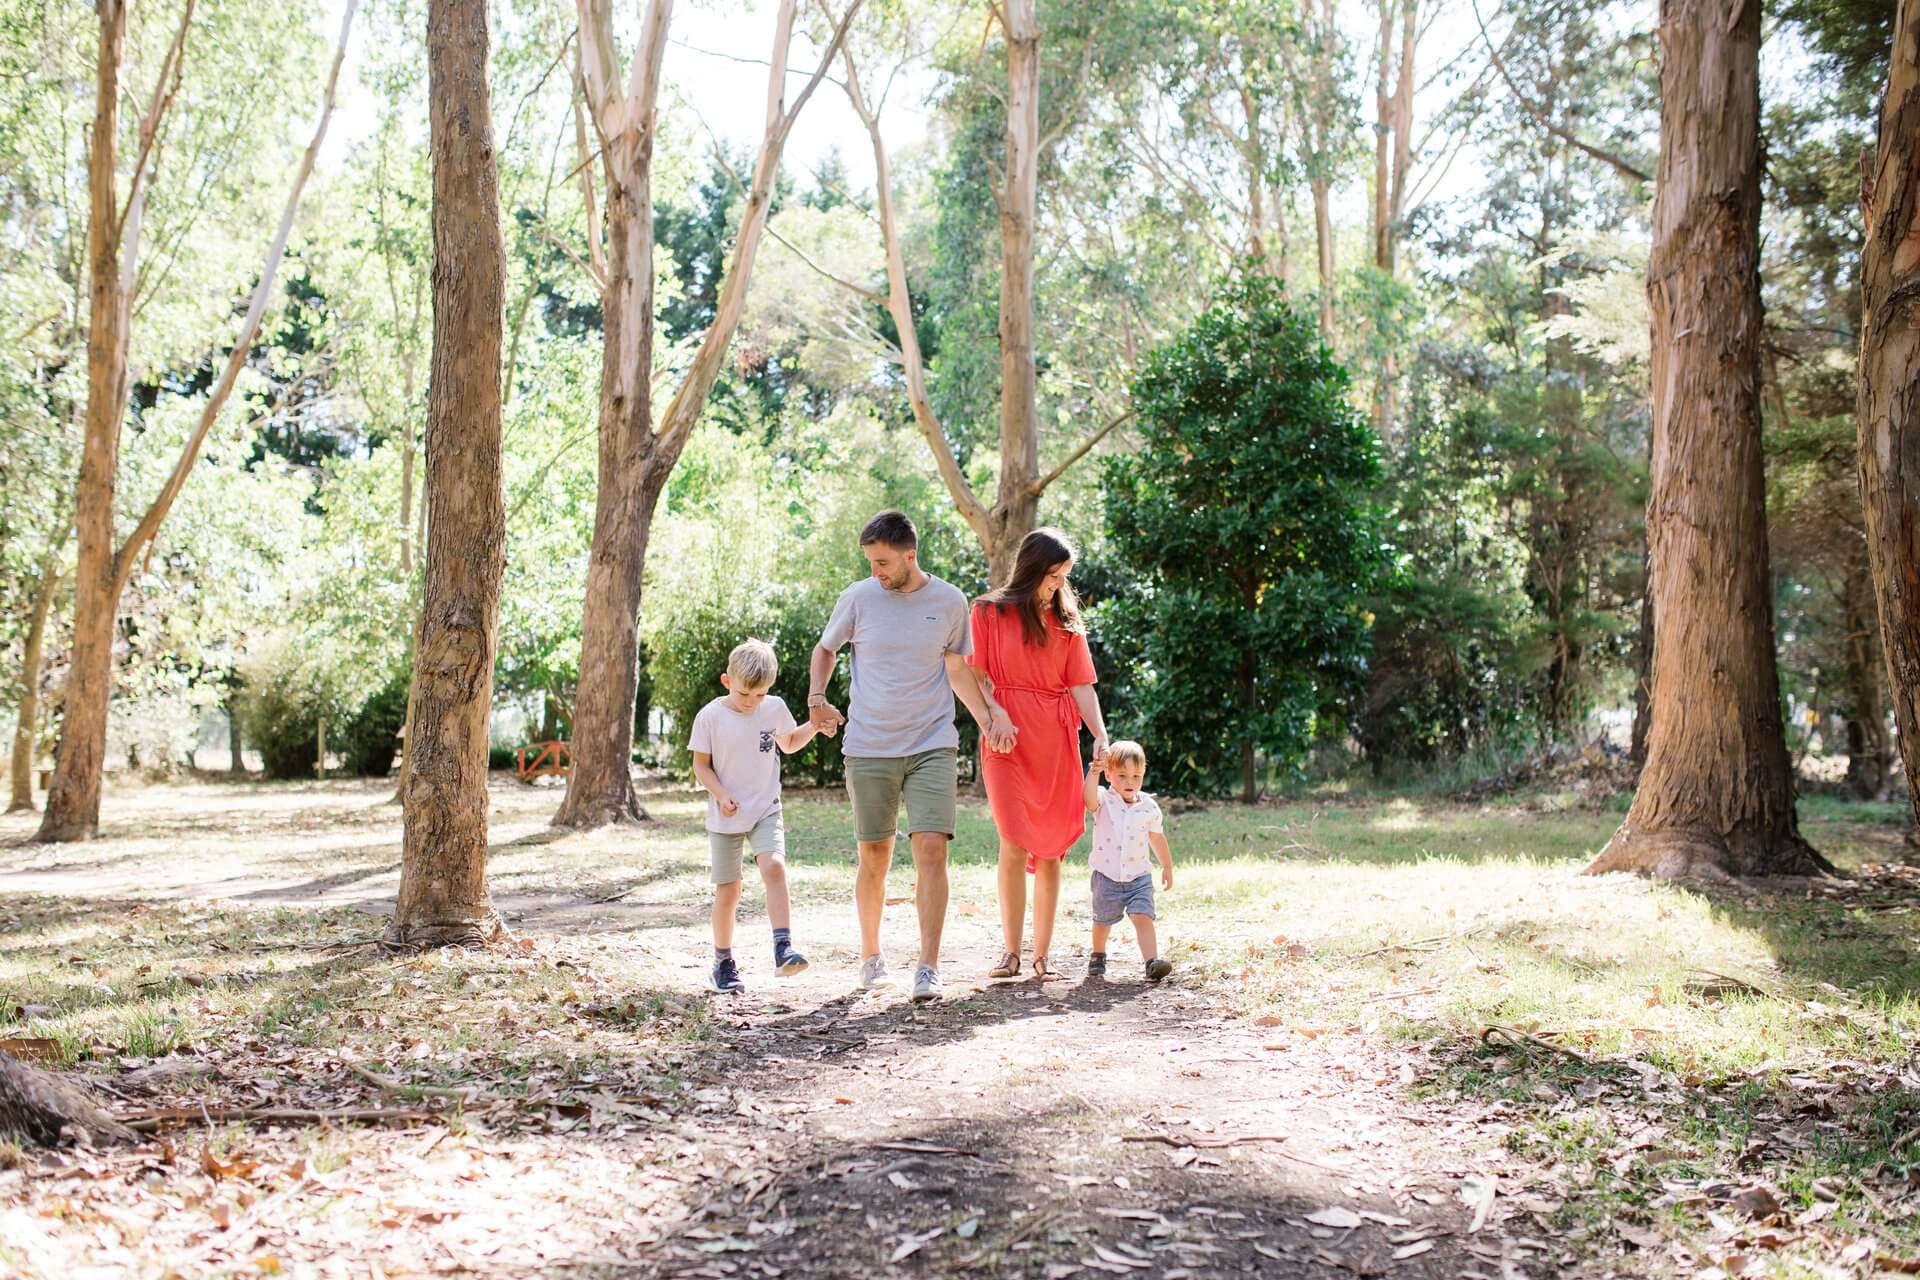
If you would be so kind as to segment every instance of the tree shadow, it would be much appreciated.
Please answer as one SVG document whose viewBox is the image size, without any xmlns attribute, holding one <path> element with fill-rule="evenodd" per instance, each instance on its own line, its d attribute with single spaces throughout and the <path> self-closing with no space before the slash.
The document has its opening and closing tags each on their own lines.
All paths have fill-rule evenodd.
<svg viewBox="0 0 1920 1280">
<path fill-rule="evenodd" d="M 1689 885 L 1711 902 L 1716 917 L 1763 940 L 1782 974 L 1805 983 L 1824 984 L 1859 999 L 1920 997 L 1920 954 L 1913 949 L 1911 920 L 1920 910 L 1920 869 L 1880 864 L 1838 878 L 1753 880 L 1734 885 Z"/>
</svg>

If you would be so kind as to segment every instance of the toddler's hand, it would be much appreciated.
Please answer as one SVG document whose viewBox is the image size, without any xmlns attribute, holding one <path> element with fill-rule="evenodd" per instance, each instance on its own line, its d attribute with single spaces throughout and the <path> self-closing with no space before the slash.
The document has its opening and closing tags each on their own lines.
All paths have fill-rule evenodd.
<svg viewBox="0 0 1920 1280">
<path fill-rule="evenodd" d="M 1173 872 L 1170 865 L 1166 865 L 1162 867 L 1161 887 L 1165 890 L 1170 890 L 1173 885 Z"/>
<path fill-rule="evenodd" d="M 731 817 L 737 814 L 739 807 L 737 801 L 730 796 L 717 798 L 718 809 L 723 816 Z"/>
</svg>

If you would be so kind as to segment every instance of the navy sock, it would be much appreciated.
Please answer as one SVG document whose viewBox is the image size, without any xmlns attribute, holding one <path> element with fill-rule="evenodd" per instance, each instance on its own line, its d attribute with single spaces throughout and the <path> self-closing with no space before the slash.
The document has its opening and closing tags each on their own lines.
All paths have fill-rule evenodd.
<svg viewBox="0 0 1920 1280">
<path fill-rule="evenodd" d="M 778 948 L 791 943 L 791 928 L 776 927 L 772 929 L 774 945 Z"/>
<path fill-rule="evenodd" d="M 732 959 L 732 948 L 723 948 L 716 946 L 714 950 L 716 961 Z"/>
</svg>

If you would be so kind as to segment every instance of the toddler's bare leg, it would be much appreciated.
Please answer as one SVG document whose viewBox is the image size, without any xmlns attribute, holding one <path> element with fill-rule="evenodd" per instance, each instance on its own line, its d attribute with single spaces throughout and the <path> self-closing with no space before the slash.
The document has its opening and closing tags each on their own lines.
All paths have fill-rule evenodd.
<svg viewBox="0 0 1920 1280">
<path fill-rule="evenodd" d="M 770 927 L 778 929 L 790 927 L 790 901 L 784 857 L 778 854 L 762 854 L 756 859 L 765 892 L 768 918 Z"/>
<path fill-rule="evenodd" d="M 1139 913 L 1130 913 L 1129 917 L 1135 928 L 1143 960 L 1151 960 L 1157 957 L 1157 940 L 1153 917 Z"/>
<path fill-rule="evenodd" d="M 716 948 L 727 949 L 732 947 L 736 912 L 742 895 L 742 882 L 737 880 L 730 883 L 715 886 L 711 917 L 713 940 Z"/>
<path fill-rule="evenodd" d="M 1095 952 L 1104 952 L 1112 926 L 1095 924 L 1092 931 L 1091 950 Z"/>
</svg>

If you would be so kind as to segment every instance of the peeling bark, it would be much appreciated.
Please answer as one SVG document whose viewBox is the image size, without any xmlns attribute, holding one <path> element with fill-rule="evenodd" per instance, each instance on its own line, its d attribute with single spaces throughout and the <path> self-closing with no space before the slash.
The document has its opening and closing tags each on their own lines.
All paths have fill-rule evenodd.
<svg viewBox="0 0 1920 1280">
<path fill-rule="evenodd" d="M 1724 0 L 1663 0 L 1661 7 L 1661 145 L 1648 288 L 1652 328 L 1651 493 L 1647 521 L 1655 618 L 1647 759 L 1628 818 L 1587 870 L 1709 877 L 1809 874 L 1833 869 L 1800 838 L 1779 700 L 1765 513 L 1760 404 L 1762 319 L 1758 271 L 1760 6 L 1735 0 L 1733 25 Z"/>
</svg>

